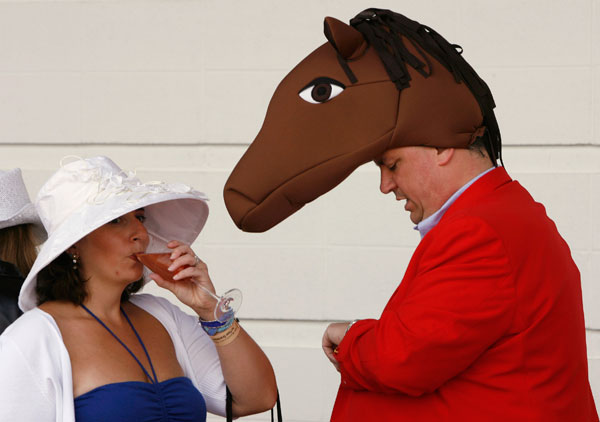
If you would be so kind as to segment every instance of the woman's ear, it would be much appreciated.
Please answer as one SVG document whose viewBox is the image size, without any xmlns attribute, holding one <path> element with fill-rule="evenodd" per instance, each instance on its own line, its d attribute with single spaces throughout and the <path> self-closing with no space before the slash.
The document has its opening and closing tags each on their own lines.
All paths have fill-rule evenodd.
<svg viewBox="0 0 600 422">
<path fill-rule="evenodd" d="M 454 154 L 455 150 L 455 148 L 436 148 L 437 152 L 437 157 L 436 155 L 437 163 L 440 166 L 444 166 L 448 164 L 452 158 Z"/>
</svg>

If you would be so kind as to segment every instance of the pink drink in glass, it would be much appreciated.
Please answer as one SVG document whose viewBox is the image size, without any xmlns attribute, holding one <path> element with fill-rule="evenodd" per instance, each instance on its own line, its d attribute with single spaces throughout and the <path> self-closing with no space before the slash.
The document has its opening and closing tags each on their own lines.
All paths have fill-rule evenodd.
<svg viewBox="0 0 600 422">
<path fill-rule="evenodd" d="M 232 289 L 226 292 L 221 296 L 216 295 L 205 287 L 191 279 L 196 285 L 212 297 L 217 300 L 214 313 L 216 320 L 225 321 L 229 319 L 240 307 L 242 299 L 242 295 L 240 289 Z M 163 253 L 141 253 L 135 254 L 136 258 L 145 266 L 155 273 L 159 275 L 164 279 L 169 281 L 176 282 L 172 277 L 182 270 L 189 267 L 189 265 L 184 265 L 171 272 L 168 269 L 172 262 L 170 258 L 171 252 L 165 252 Z"/>
<path fill-rule="evenodd" d="M 167 252 L 165 253 L 141 253 L 135 254 L 136 258 L 145 266 L 155 273 L 159 275 L 165 280 L 173 282 L 173 275 L 190 266 L 186 265 L 182 266 L 173 271 L 167 270 L 172 263 L 172 260 L 170 259 L 171 253 Z"/>
</svg>

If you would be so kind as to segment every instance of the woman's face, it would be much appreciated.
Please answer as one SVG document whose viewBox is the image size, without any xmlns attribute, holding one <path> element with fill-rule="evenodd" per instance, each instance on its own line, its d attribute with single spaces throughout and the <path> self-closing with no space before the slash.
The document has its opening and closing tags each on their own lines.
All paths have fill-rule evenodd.
<svg viewBox="0 0 600 422">
<path fill-rule="evenodd" d="M 141 279 L 143 267 L 141 263 L 135 258 L 134 254 L 146 251 L 149 241 L 148 233 L 144 225 L 145 216 L 144 209 L 138 209 L 115 219 L 92 232 L 77 243 L 74 250 L 79 256 L 80 261 L 79 266 L 83 278 L 91 280 L 96 279 L 122 281 L 128 283 Z"/>
</svg>

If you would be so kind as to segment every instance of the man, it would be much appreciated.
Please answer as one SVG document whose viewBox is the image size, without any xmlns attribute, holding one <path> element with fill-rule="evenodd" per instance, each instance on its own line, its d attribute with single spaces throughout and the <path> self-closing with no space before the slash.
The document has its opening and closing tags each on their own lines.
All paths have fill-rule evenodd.
<svg viewBox="0 0 600 422">
<path fill-rule="evenodd" d="M 408 146 L 387 150 L 376 162 L 381 172 L 381 192 L 406 201 L 405 208 L 422 237 L 402 281 L 379 319 L 330 324 L 323 337 L 323 350 L 343 376 L 332 417 L 333 421 L 395 420 L 422 421 L 598 421 L 588 381 L 585 335 L 579 274 L 567 246 L 541 204 L 535 202 L 524 188 L 510 178 L 504 169 L 491 162 L 481 140 L 467 149 Z"/>
<path fill-rule="evenodd" d="M 246 231 L 266 231 L 340 183 L 359 166 L 374 159 L 381 169 L 381 190 L 403 201 L 422 238 L 398 287 L 379 318 L 329 325 L 322 340 L 325 353 L 341 374 L 341 383 L 331 419 L 335 422 L 360 421 L 567 421 L 598 422 L 598 418 L 589 386 L 580 278 L 568 247 L 543 209 L 502 167 L 500 131 L 493 111 L 495 104 L 490 89 L 463 57 L 461 47 L 451 44 L 430 27 L 388 10 L 366 9 L 347 24 L 326 17 L 323 30 L 328 41 L 309 55 L 286 76 L 273 95 L 262 129 L 230 175 L 224 190 L 225 204 L 236 225 Z"/>
</svg>

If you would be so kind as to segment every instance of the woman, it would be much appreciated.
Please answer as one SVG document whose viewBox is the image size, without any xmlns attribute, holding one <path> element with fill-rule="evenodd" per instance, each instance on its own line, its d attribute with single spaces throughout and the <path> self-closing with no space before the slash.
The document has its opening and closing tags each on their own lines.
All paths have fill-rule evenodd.
<svg viewBox="0 0 600 422">
<path fill-rule="evenodd" d="M 45 232 L 33 205 L 30 200 L 22 178 L 20 169 L 14 169 L 7 171 L 0 171 L 0 334 L 5 330 L 7 326 L 17 319 L 21 313 L 17 305 L 18 294 L 24 280 L 24 276 L 28 273 L 37 255 L 36 244 L 45 239 Z"/>
<path fill-rule="evenodd" d="M 274 372 L 264 353 L 233 319 L 209 331 L 216 302 L 196 284 L 214 291 L 206 266 L 189 247 L 202 229 L 208 214 L 205 196 L 187 186 L 158 183 L 143 184 L 131 174 L 126 174 L 105 156 L 71 162 L 59 169 L 41 189 L 35 204 L 49 235 L 20 292 L 19 305 L 26 313 L 0 337 L 0 420 L 38 421 L 203 421 L 207 412 L 225 415 L 226 385 L 232 393 L 233 415 L 239 416 L 260 412 L 272 408 L 277 396 Z M 168 248 L 172 251 L 170 269 L 177 281 L 168 281 L 156 274 L 148 275 L 198 314 L 195 318 L 184 313 L 164 299 L 145 294 L 133 294 L 141 287 L 143 268 L 136 258 L 135 253 L 160 251 Z"/>
</svg>

